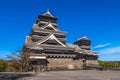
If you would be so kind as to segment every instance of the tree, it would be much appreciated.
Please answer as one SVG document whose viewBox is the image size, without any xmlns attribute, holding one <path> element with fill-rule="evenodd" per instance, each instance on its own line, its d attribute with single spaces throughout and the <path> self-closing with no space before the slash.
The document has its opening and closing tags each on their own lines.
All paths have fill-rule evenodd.
<svg viewBox="0 0 120 80">
<path fill-rule="evenodd" d="M 17 50 L 16 51 L 11 53 L 5 56 L 7 56 L 7 59 L 14 61 L 20 61 L 21 59 L 21 52 Z"/>
<path fill-rule="evenodd" d="M 98 62 L 100 66 L 109 67 L 120 67 L 120 62 L 110 61 L 102 61 L 98 60 Z"/>
<path fill-rule="evenodd" d="M 22 71 L 29 71 L 29 66 L 30 68 L 29 61 L 30 63 L 29 58 L 29 53 L 23 53 L 22 50 L 18 49 L 20 50 L 15 50 L 17 51 L 10 53 L 12 54 L 7 55 L 7 58 L 10 60 L 18 62 L 22 65 L 21 66 Z M 13 63 L 13 65 L 14 65 L 14 64 Z"/>
<path fill-rule="evenodd" d="M 15 71 L 20 71 L 21 70 L 21 66 L 22 66 L 20 62 L 16 61 L 13 61 L 9 60 L 11 61 L 6 61 L 7 63 L 7 67 L 6 71 L 12 72 Z"/>
<path fill-rule="evenodd" d="M 11 67 L 17 70 L 17 71 L 21 69 L 21 63 L 20 63 L 16 61 L 10 61 L 8 62 L 9 66 L 10 67 Z"/>
<path fill-rule="evenodd" d="M 30 65 L 30 61 L 29 57 L 31 55 L 28 53 L 24 53 L 22 54 L 21 55 L 21 61 L 22 67 L 22 71 L 29 71 L 29 70 L 31 66 Z"/>
<path fill-rule="evenodd" d="M 6 67 L 7 69 L 7 65 L 6 61 L 2 60 L 1 58 L 0 61 L 0 71 L 5 71 Z"/>
</svg>

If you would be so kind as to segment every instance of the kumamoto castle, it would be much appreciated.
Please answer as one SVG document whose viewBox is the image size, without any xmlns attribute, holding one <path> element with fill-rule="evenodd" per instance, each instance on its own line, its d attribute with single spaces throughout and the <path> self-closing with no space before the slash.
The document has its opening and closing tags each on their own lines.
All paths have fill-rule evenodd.
<svg viewBox="0 0 120 80">
<path fill-rule="evenodd" d="M 91 50 L 91 43 L 90 39 L 85 36 L 82 37 L 75 41 L 74 42 L 73 44 L 67 44 L 66 41 L 66 32 L 59 30 L 58 25 L 56 22 L 57 18 L 52 15 L 49 10 L 46 13 L 38 15 L 38 17 L 34 24 L 30 33 L 27 37 L 26 35 L 26 40 L 22 50 L 23 54 L 27 53 L 29 56 L 30 63 L 33 67 L 35 70 L 35 67 L 38 71 L 47 70 L 64 70 L 79 69 L 83 69 L 83 66 L 86 65 L 98 65 L 97 59 L 98 57 L 97 52 Z"/>
</svg>

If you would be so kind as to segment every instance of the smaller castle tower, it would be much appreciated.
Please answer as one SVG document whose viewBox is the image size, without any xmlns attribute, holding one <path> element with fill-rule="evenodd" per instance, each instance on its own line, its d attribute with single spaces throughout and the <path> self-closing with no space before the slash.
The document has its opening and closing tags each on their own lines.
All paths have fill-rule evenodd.
<svg viewBox="0 0 120 80">
<path fill-rule="evenodd" d="M 74 42 L 74 44 L 79 46 L 81 48 L 86 50 L 90 50 L 91 48 L 91 43 L 90 39 L 85 36 L 82 37 L 78 39 L 78 40 Z"/>
</svg>

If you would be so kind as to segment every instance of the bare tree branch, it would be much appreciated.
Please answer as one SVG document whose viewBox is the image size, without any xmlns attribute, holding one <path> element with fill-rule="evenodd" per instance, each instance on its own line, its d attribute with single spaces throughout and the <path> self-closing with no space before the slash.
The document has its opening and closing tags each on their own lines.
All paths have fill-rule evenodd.
<svg viewBox="0 0 120 80">
<path fill-rule="evenodd" d="M 15 50 L 17 51 L 10 53 L 12 54 L 6 55 L 9 60 L 18 61 L 21 63 L 22 67 L 22 71 L 28 71 L 29 66 L 30 68 L 29 64 L 30 60 L 29 62 L 29 54 L 28 53 L 24 53 L 24 55 L 20 49 L 19 50 Z"/>
</svg>

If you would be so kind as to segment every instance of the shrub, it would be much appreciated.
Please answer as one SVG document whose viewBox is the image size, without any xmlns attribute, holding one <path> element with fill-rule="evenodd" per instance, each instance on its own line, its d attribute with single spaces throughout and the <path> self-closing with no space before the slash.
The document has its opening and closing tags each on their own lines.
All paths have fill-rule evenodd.
<svg viewBox="0 0 120 80">
<path fill-rule="evenodd" d="M 16 71 L 17 71 L 21 69 L 21 64 L 19 62 L 15 61 L 11 61 L 7 62 L 8 64 L 8 68 L 13 68 L 15 72 Z"/>
<path fill-rule="evenodd" d="M 6 61 L 2 60 L 1 58 L 0 61 L 0 71 L 5 71 L 6 67 L 7 69 L 7 65 Z"/>
</svg>

